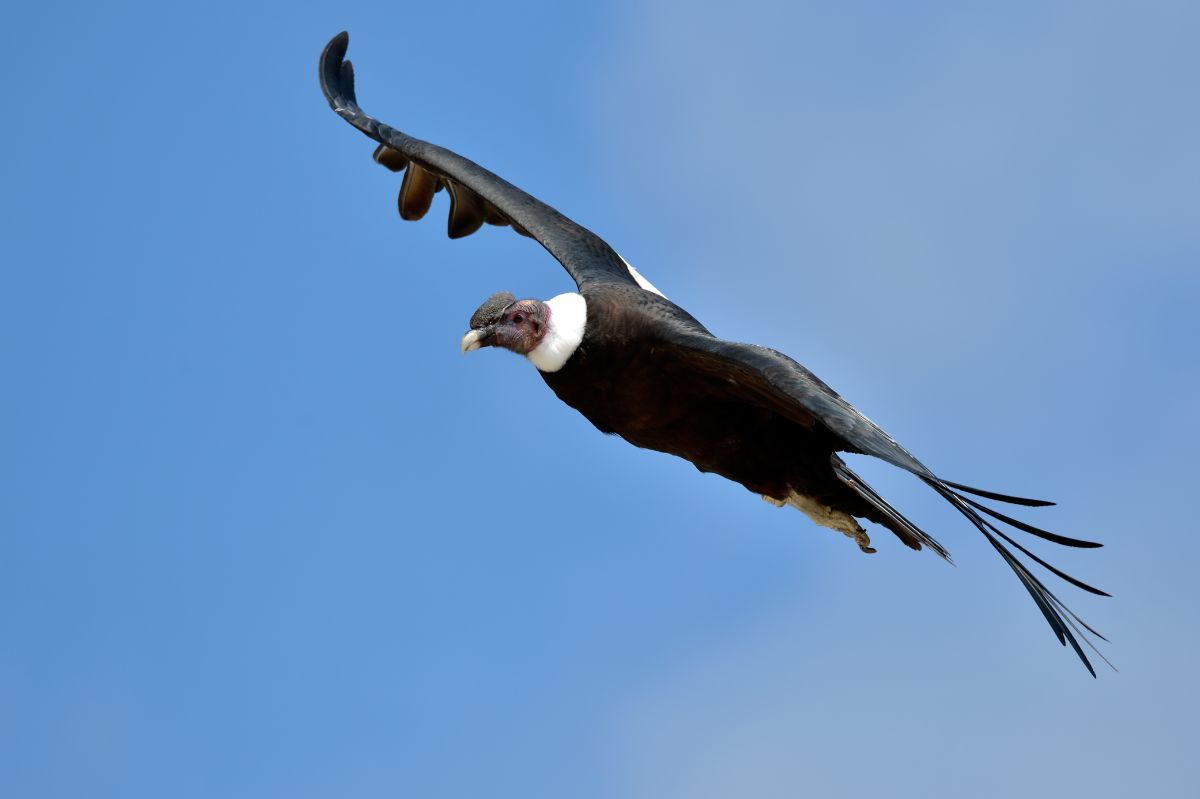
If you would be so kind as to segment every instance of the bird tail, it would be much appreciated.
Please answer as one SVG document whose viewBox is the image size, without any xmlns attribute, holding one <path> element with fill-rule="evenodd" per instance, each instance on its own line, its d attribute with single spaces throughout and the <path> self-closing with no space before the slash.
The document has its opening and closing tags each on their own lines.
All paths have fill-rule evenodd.
<svg viewBox="0 0 1200 799">
<path fill-rule="evenodd" d="M 937 540 L 923 531 L 904 516 L 855 473 L 847 465 L 837 454 L 831 456 L 831 463 L 838 478 L 881 514 L 884 519 L 883 524 L 896 534 L 903 543 L 913 549 L 920 550 L 923 546 L 928 548 L 947 561 L 952 563 L 949 553 Z"/>
</svg>

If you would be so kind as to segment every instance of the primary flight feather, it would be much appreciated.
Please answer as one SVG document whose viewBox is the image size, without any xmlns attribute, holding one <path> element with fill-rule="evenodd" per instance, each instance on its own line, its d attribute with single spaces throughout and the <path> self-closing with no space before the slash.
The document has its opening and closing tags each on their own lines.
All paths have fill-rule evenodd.
<svg viewBox="0 0 1200 799">
<path fill-rule="evenodd" d="M 788 356 L 764 347 L 721 340 L 663 295 L 598 236 L 484 168 L 444 148 L 411 137 L 365 114 L 357 104 L 352 66 L 345 58 L 349 37 L 343 31 L 328 43 L 318 64 L 321 87 L 332 109 L 378 144 L 373 158 L 392 171 L 404 173 L 398 199 L 399 214 L 408 221 L 423 218 L 437 192 L 445 188 L 451 198 L 447 232 L 452 239 L 472 234 L 485 224 L 508 227 L 539 242 L 569 273 L 579 290 L 546 300 L 520 299 L 506 292 L 493 295 L 474 312 L 460 346 L 464 352 L 495 346 L 526 356 L 556 395 L 605 433 L 615 434 L 636 446 L 669 453 L 740 484 L 775 505 L 795 507 L 816 523 L 850 536 L 864 552 L 874 552 L 860 518 L 882 525 L 912 549 L 928 548 L 948 560 L 948 552 L 857 476 L 837 454 L 843 452 L 872 455 L 919 477 L 972 523 L 1016 574 L 1062 644 L 1071 646 L 1093 677 L 1094 670 L 1080 642 L 1096 650 L 1086 633 L 1103 638 L 1071 611 L 1018 559 L 1009 546 L 1085 592 L 1107 594 L 1052 567 L 1001 529 L 998 523 L 1064 546 L 1091 548 L 1100 544 L 1051 533 L 997 512 L 967 495 L 1028 507 L 1053 504 L 974 488 L 940 478 L 817 377 Z"/>
</svg>

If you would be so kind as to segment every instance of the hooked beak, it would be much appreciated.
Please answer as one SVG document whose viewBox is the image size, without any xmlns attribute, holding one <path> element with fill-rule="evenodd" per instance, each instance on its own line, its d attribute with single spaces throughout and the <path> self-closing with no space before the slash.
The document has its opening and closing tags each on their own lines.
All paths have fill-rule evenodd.
<svg viewBox="0 0 1200 799">
<path fill-rule="evenodd" d="M 494 335 L 494 331 L 492 327 L 488 327 L 479 330 L 473 329 L 469 331 L 463 336 L 460 346 L 462 353 L 470 352 L 484 347 L 491 346 Z"/>
</svg>

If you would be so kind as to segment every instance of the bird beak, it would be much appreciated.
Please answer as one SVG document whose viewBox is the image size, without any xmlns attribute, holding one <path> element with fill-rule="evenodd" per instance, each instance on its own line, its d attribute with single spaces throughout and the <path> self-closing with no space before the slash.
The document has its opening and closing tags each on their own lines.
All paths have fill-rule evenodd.
<svg viewBox="0 0 1200 799">
<path fill-rule="evenodd" d="M 463 337 L 461 341 L 461 352 L 466 353 L 491 345 L 493 334 L 493 328 L 490 327 L 478 330 L 474 329 L 467 332 Z"/>
</svg>

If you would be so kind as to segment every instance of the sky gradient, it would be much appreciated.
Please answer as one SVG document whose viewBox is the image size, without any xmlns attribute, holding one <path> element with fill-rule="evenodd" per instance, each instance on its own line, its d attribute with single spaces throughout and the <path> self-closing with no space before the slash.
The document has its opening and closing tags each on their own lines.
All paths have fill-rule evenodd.
<svg viewBox="0 0 1200 799">
<path fill-rule="evenodd" d="M 1198 641 L 1193 452 L 1200 441 L 1200 12 L 1193 3 L 803 4 L 750 0 L 727 8 L 651 0 L 608 4 L 206 4 L 47 4 L 10 11 L 3 173 L 4 265 L 0 270 L 0 636 L 0 795 L 16 797 L 411 797 L 1186 796 L 1194 789 Z M 1057 643 L 1021 586 L 975 531 L 915 479 L 859 457 L 851 465 L 955 555 L 953 568 L 874 529 L 876 556 L 687 463 L 603 436 L 550 393 L 527 362 L 495 350 L 460 357 L 457 344 L 475 307 L 496 290 L 543 298 L 574 288 L 550 255 L 504 229 L 447 241 L 443 194 L 424 223 L 401 223 L 394 208 L 398 178 L 370 162 L 371 143 L 332 114 L 317 89 L 316 60 L 327 38 L 347 28 L 365 111 L 474 159 L 600 234 L 663 291 L 721 336 L 773 346 L 799 359 L 947 479 L 1060 502 L 1021 518 L 1108 545 L 1085 553 L 1031 546 L 1115 599 L 1050 587 L 1113 641 L 1096 681 Z"/>
</svg>

